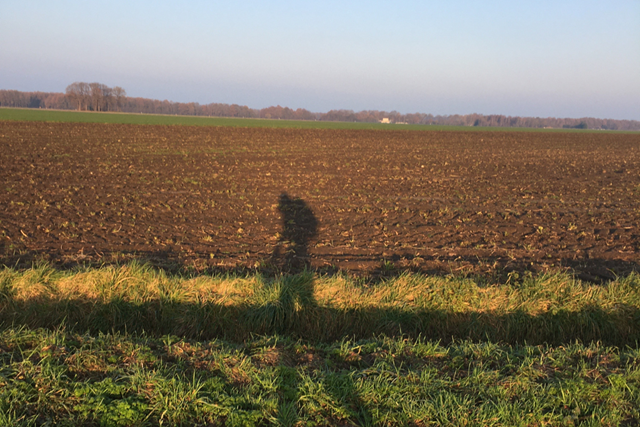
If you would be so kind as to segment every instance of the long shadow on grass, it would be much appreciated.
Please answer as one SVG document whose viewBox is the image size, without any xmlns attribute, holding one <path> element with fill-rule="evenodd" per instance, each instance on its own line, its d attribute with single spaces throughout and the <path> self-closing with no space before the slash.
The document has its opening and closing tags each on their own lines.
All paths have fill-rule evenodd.
<svg viewBox="0 0 640 427">
<path fill-rule="evenodd" d="M 302 199 L 290 197 L 286 192 L 279 196 L 278 208 L 281 215 L 282 231 L 268 263 L 268 268 L 289 274 L 288 278 L 266 282 L 263 291 L 264 303 L 240 316 L 257 326 L 266 325 L 273 331 L 282 334 L 286 334 L 306 323 L 314 324 L 316 328 L 321 327 L 318 314 L 321 310 L 315 298 L 315 290 L 314 275 L 310 273 L 310 266 L 308 250 L 309 242 L 317 234 L 318 222 L 312 210 Z M 287 366 L 285 360 L 278 360 L 276 371 L 279 397 L 278 412 L 278 420 L 283 425 L 294 425 L 298 423 L 297 404 L 301 397 L 302 379 L 297 371 Z M 370 425 L 371 417 L 358 393 L 352 377 L 341 375 L 339 385 L 332 381 L 325 385 L 325 389 L 333 401 L 332 404 L 339 406 L 354 419 Z M 308 339 L 307 331 L 299 330 L 299 338 Z"/>
<path fill-rule="evenodd" d="M 449 342 L 453 339 L 491 340 L 495 342 L 562 345 L 576 341 L 586 342 L 600 341 L 609 345 L 635 345 L 640 339 L 640 310 L 632 305 L 620 304 L 607 308 L 588 306 L 578 311 L 548 310 L 536 315 L 521 310 L 500 314 L 489 312 L 457 312 L 435 309 L 368 307 L 339 308 L 314 304 L 306 305 L 311 277 L 307 272 L 299 275 L 284 277 L 252 300 L 242 304 L 188 303 L 162 299 L 134 302 L 115 297 L 107 300 L 95 299 L 56 299 L 43 296 L 25 299 L 11 294 L 10 290 L 0 288 L 0 324 L 4 327 L 15 326 L 39 327 L 55 329 L 62 327 L 81 333 L 106 333 L 113 332 L 146 333 L 156 336 L 173 335 L 195 339 L 221 338 L 230 341 L 241 342 L 255 335 L 279 334 L 314 342 L 330 342 L 347 337 L 362 339 L 380 335 L 418 337 Z"/>
<path fill-rule="evenodd" d="M 316 379 L 318 388 L 321 388 L 329 400 L 325 405 L 340 413 L 342 420 L 335 420 L 335 425 L 344 425 L 346 419 L 356 422 L 356 425 L 371 425 L 373 417 L 368 407 L 366 400 L 362 398 L 354 381 L 354 376 L 343 371 L 328 373 L 324 376 Z M 277 376 L 277 388 L 279 397 L 278 412 L 278 419 L 281 425 L 298 425 L 298 404 L 305 398 L 303 389 L 305 381 L 300 372 L 291 361 L 280 359 L 276 361 L 275 371 Z M 323 410 L 327 410 L 326 406 Z"/>
</svg>

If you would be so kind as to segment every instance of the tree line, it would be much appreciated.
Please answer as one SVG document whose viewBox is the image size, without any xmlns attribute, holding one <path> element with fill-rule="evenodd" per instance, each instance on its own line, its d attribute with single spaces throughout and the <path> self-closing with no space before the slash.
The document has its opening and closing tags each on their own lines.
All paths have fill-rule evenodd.
<svg viewBox="0 0 640 427">
<path fill-rule="evenodd" d="M 97 82 L 91 83 L 79 82 L 75 82 L 67 86 L 65 93 L 71 104 L 77 107 L 78 111 L 84 110 L 103 111 L 121 111 L 126 95 L 126 91 L 122 88 L 118 86 L 111 88 L 106 85 Z"/>
<path fill-rule="evenodd" d="M 0 90 L 0 107 L 40 108 L 70 110 L 99 111 L 115 111 L 135 113 L 250 118 L 361 122 L 379 122 L 386 118 L 391 123 L 434 125 L 497 127 L 604 129 L 607 130 L 640 130 L 640 121 L 591 118 L 548 118 L 474 114 L 462 115 L 435 115 L 422 113 L 402 114 L 396 111 L 367 110 L 358 112 L 351 110 L 334 110 L 324 113 L 316 113 L 300 108 L 295 110 L 277 105 L 261 109 L 253 109 L 244 105 L 218 103 L 202 104 L 194 102 L 184 103 L 127 96 L 124 89 L 117 86 L 112 88 L 100 83 L 75 82 L 68 86 L 64 93 L 32 92 L 24 92 L 13 90 Z"/>
</svg>

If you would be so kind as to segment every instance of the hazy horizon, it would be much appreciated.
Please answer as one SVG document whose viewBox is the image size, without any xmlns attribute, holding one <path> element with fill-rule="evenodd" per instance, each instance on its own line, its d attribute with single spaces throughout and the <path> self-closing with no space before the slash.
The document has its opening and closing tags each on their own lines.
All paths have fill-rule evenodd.
<svg viewBox="0 0 640 427">
<path fill-rule="evenodd" d="M 321 112 L 337 109 L 415 112 L 443 115 L 480 113 L 514 116 L 578 118 L 585 117 L 640 120 L 640 2 L 629 0 L 604 3 L 593 1 L 538 2 L 526 5 L 503 1 L 480 3 L 460 0 L 437 5 L 410 1 L 389 6 L 381 2 L 301 4 L 289 1 L 232 3 L 194 1 L 177 6 L 165 1 L 85 3 L 73 0 L 60 2 L 28 1 L 0 5 L 0 37 L 8 42 L 0 44 L 0 89 L 61 92 L 73 81 L 97 82 L 126 88 L 128 96 L 185 102 L 241 104 L 257 109 L 275 105 Z"/>
</svg>

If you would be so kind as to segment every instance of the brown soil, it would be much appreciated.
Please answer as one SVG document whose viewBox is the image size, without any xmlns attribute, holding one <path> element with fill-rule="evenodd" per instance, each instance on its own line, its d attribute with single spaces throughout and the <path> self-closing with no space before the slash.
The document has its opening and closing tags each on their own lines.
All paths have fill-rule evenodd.
<svg viewBox="0 0 640 427">
<path fill-rule="evenodd" d="M 157 265 L 216 270 L 257 269 L 264 271 L 296 270 L 307 266 L 322 271 L 342 270 L 364 275 L 407 271 L 483 275 L 525 270 L 538 271 L 572 268 L 587 280 L 597 281 L 638 270 L 640 198 L 640 135 L 603 133 L 444 132 L 317 130 L 247 128 L 0 122 L 0 264 L 27 265 L 40 257 L 61 265 L 139 258 Z"/>
</svg>

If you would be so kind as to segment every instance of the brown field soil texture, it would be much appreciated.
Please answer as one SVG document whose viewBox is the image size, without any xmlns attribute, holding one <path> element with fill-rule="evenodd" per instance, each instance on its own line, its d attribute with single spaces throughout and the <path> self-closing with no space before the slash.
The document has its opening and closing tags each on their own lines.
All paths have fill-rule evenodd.
<svg viewBox="0 0 640 427">
<path fill-rule="evenodd" d="M 234 271 L 253 270 L 273 272 L 310 268 L 323 272 L 343 271 L 363 276 L 415 271 L 436 274 L 502 275 L 514 271 L 574 270 L 580 278 L 597 282 L 638 270 L 640 247 L 640 136 L 636 134 L 331 130 L 18 122 L 0 122 L 0 264 L 26 266 L 40 259 L 62 266 L 138 259 L 163 267 L 174 266 L 202 271 Z"/>
</svg>

